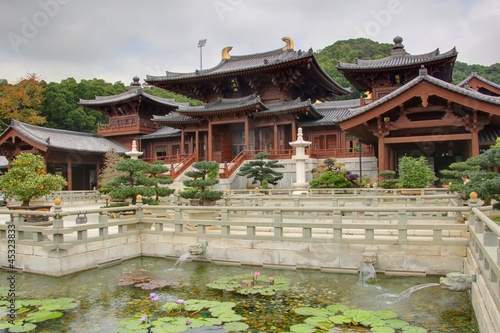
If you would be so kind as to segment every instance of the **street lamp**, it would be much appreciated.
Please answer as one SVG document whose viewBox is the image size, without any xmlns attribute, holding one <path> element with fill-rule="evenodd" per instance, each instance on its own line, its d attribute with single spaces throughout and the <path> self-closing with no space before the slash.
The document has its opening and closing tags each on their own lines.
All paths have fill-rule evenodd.
<svg viewBox="0 0 500 333">
<path fill-rule="evenodd" d="M 206 44 L 207 40 L 205 39 L 201 39 L 203 40 L 199 40 L 198 45 L 198 46 L 200 49 L 200 70 L 202 70 L 202 49 Z"/>
</svg>

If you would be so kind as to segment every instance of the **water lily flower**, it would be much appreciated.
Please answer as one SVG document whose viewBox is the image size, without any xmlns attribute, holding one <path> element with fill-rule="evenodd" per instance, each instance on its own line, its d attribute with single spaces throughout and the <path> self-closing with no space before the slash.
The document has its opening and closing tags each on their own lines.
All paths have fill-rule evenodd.
<svg viewBox="0 0 500 333">
<path fill-rule="evenodd" d="M 187 319 L 186 321 L 186 325 L 190 325 L 192 323 L 191 320 Z"/>
<path fill-rule="evenodd" d="M 188 303 L 186 301 L 182 299 L 179 299 L 175 301 L 177 302 L 175 303 L 179 304 L 183 304 L 184 305 Z"/>
<path fill-rule="evenodd" d="M 257 271 L 255 273 L 254 271 L 254 276 L 257 277 L 261 275 L 261 273 Z"/>
<path fill-rule="evenodd" d="M 271 285 L 275 284 L 274 283 L 274 277 L 271 276 L 267 279 L 269 279 Z"/>
<path fill-rule="evenodd" d="M 159 298 L 156 293 L 151 293 L 149 296 L 150 300 L 153 301 L 158 301 L 159 299 Z"/>
<path fill-rule="evenodd" d="M 146 316 L 142 316 L 139 320 L 141 323 L 145 323 L 147 321 L 147 317 Z"/>
</svg>

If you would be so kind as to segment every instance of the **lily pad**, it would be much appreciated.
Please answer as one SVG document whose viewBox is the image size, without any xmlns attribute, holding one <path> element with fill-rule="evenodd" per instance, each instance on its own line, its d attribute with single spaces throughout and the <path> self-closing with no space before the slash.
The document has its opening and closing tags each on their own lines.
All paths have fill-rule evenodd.
<svg viewBox="0 0 500 333">
<path fill-rule="evenodd" d="M 339 312 L 343 312 L 349 310 L 349 307 L 346 306 L 341 304 L 335 304 L 328 306 L 326 309 L 334 314 L 338 313 Z"/>
<path fill-rule="evenodd" d="M 294 309 L 295 313 L 301 315 L 310 316 L 327 317 L 332 314 L 328 310 L 324 309 L 320 309 L 311 307 L 299 307 L 301 308 L 296 308 Z"/>
<path fill-rule="evenodd" d="M 229 332 L 238 332 L 243 331 L 249 328 L 249 325 L 246 324 L 242 322 L 231 322 L 224 324 L 223 328 Z"/>
<path fill-rule="evenodd" d="M 297 324 L 291 326 L 290 329 L 291 332 L 300 333 L 314 333 L 316 332 L 316 328 L 312 325 L 308 324 Z"/>
<path fill-rule="evenodd" d="M 405 321 L 396 319 L 385 320 L 386 325 L 395 329 L 400 329 L 406 326 L 409 326 L 409 323 Z"/>
<path fill-rule="evenodd" d="M 337 324 L 350 324 L 352 321 L 352 319 L 343 315 L 334 315 L 336 316 L 331 316 L 328 318 L 332 323 Z"/>
<path fill-rule="evenodd" d="M 398 317 L 397 313 L 393 311 L 389 310 L 382 310 L 378 311 L 373 311 L 372 314 L 373 315 L 381 319 L 393 319 Z"/>
<path fill-rule="evenodd" d="M 26 319 L 26 321 L 28 321 L 32 323 L 37 323 L 45 321 L 52 319 L 55 319 L 60 317 L 63 316 L 63 312 L 53 311 L 38 311 L 29 314 Z"/>
<path fill-rule="evenodd" d="M 9 328 L 9 332 L 16 333 L 24 332 L 28 332 L 33 330 L 36 329 L 36 325 L 31 323 L 26 323 L 22 324 L 19 324 L 12 326 Z"/>
</svg>

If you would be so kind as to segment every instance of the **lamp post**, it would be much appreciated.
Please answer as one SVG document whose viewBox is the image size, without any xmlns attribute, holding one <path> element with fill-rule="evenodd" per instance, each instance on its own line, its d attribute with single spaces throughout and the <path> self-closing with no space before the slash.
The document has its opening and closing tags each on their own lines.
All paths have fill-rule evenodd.
<svg viewBox="0 0 500 333">
<path fill-rule="evenodd" d="M 198 45 L 198 46 L 200 49 L 200 72 L 202 69 L 202 49 L 206 44 L 207 40 L 205 39 L 201 39 L 203 40 L 199 40 Z"/>
</svg>

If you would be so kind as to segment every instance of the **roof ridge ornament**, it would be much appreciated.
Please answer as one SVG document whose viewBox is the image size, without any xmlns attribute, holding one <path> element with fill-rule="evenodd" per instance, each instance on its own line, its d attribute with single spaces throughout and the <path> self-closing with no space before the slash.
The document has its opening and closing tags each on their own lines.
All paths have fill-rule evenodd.
<svg viewBox="0 0 500 333">
<path fill-rule="evenodd" d="M 282 51 L 293 50 L 294 50 L 294 42 L 292 38 L 290 37 L 283 37 L 282 39 L 286 44 L 283 48 L 282 46 Z"/>
<path fill-rule="evenodd" d="M 225 47 L 222 51 L 222 60 L 229 60 L 231 58 L 230 54 L 229 54 L 233 47 L 231 46 L 227 46 L 229 47 Z"/>
<path fill-rule="evenodd" d="M 427 68 L 423 65 L 421 65 L 421 68 L 419 70 L 419 75 L 422 76 L 427 76 L 428 72 L 427 73 Z"/>
</svg>

